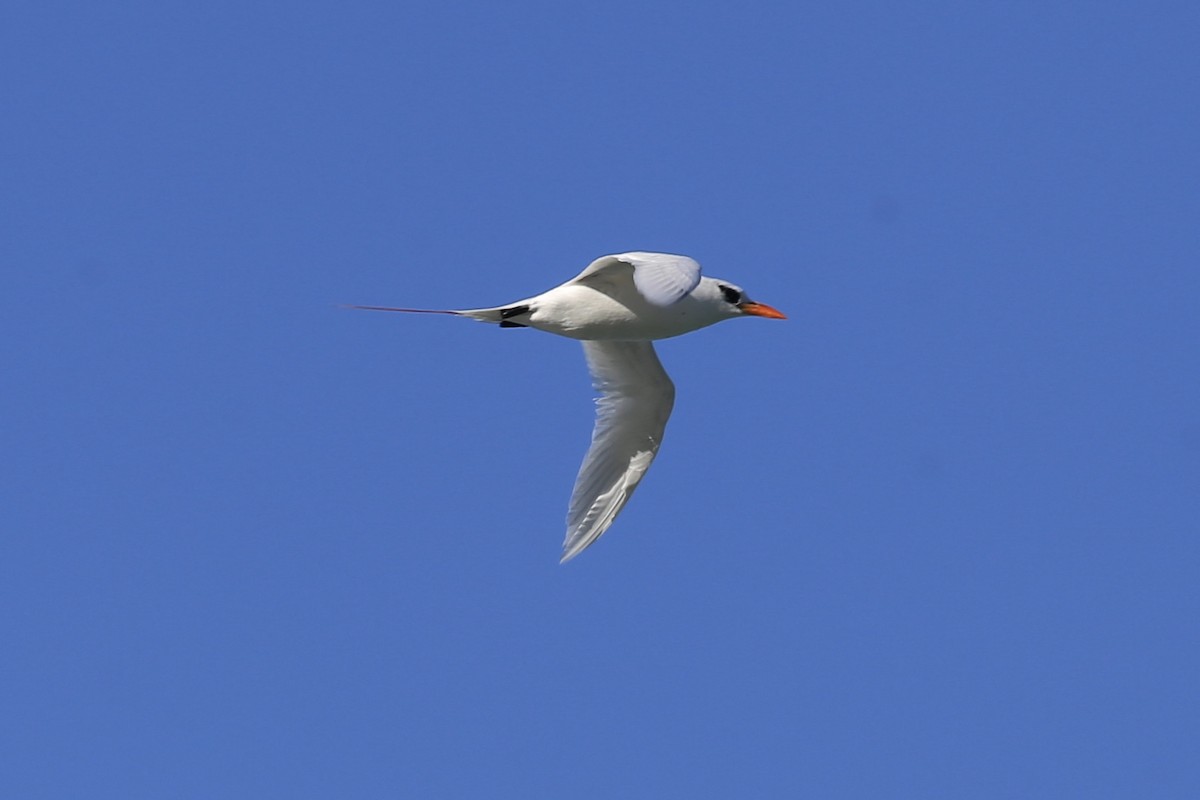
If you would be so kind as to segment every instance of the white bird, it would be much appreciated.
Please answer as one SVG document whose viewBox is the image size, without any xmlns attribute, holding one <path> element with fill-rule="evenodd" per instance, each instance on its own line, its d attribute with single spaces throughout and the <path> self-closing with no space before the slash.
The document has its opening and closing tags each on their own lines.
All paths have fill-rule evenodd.
<svg viewBox="0 0 1200 800">
<path fill-rule="evenodd" d="M 599 538 L 611 525 L 645 475 L 659 448 L 674 402 L 675 390 L 650 341 L 681 335 L 728 319 L 746 316 L 784 319 L 786 315 L 767 305 L 751 301 L 739 287 L 727 281 L 701 276 L 701 266 L 690 257 L 661 253 L 631 252 L 600 257 L 570 281 L 541 294 L 497 307 L 459 310 L 410 309 L 374 306 L 350 306 L 365 310 L 447 314 L 466 317 L 510 328 L 527 327 L 580 340 L 597 393 L 597 416 L 590 446 L 579 471 L 569 505 L 562 562 L 572 559 Z"/>
</svg>

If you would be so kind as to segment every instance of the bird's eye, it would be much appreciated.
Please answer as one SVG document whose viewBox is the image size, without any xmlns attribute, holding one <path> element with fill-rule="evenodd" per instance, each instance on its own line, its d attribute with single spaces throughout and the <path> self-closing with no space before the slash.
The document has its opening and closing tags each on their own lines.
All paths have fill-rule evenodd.
<svg viewBox="0 0 1200 800">
<path fill-rule="evenodd" d="M 722 293 L 725 300 L 731 304 L 736 305 L 740 303 L 742 299 L 742 294 L 737 290 L 725 285 L 720 285 L 719 288 Z"/>
</svg>

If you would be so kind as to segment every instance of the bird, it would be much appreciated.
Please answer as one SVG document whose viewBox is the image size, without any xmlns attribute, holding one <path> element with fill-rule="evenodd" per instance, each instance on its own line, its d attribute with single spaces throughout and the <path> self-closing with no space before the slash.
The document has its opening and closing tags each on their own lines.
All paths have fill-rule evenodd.
<svg viewBox="0 0 1200 800">
<path fill-rule="evenodd" d="M 560 564 L 575 558 L 609 529 L 645 475 L 658 451 L 675 401 L 675 386 L 660 363 L 652 342 L 685 334 L 726 320 L 749 316 L 784 320 L 787 316 L 769 305 L 751 300 L 742 288 L 726 280 L 702 276 L 700 263 L 688 256 L 654 252 L 628 252 L 597 258 L 575 277 L 543 293 L 499 306 L 473 309 L 425 309 L 356 305 L 348 307 L 372 311 L 451 315 L 494 324 L 502 328 L 529 328 L 581 341 L 597 398 L 597 413 L 590 445 L 579 470 L 568 506 L 566 530 Z"/>
</svg>

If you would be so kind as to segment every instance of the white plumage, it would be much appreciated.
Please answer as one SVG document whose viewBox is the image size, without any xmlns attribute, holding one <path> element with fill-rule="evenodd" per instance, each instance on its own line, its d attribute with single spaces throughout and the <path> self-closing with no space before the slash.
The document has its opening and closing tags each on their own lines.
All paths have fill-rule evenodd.
<svg viewBox="0 0 1200 800">
<path fill-rule="evenodd" d="M 674 403 L 675 388 L 660 362 L 650 341 L 679 335 L 740 315 L 782 319 L 785 315 L 767 305 L 750 301 L 740 288 L 728 282 L 701 276 L 700 264 L 685 256 L 659 253 L 635 252 L 600 257 L 569 281 L 542 294 L 502 306 L 481 309 L 435 310 L 366 306 L 353 306 L 370 310 L 449 314 L 512 327 L 528 327 L 580 340 L 597 393 L 597 416 L 590 446 L 579 472 L 569 505 L 562 559 L 563 563 L 586 549 L 609 528 L 644 476 L 657 453 Z"/>
</svg>

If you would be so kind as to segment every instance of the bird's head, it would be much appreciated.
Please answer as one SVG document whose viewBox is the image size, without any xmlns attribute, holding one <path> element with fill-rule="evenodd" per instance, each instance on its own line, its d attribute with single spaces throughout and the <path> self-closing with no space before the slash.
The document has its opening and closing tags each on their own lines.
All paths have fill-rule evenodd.
<svg viewBox="0 0 1200 800">
<path fill-rule="evenodd" d="M 725 280 L 713 278 L 703 278 L 701 283 L 693 293 L 696 298 L 714 307 L 721 317 L 757 316 L 772 319 L 787 319 L 784 314 L 771 306 L 751 300 L 740 287 Z"/>
</svg>

